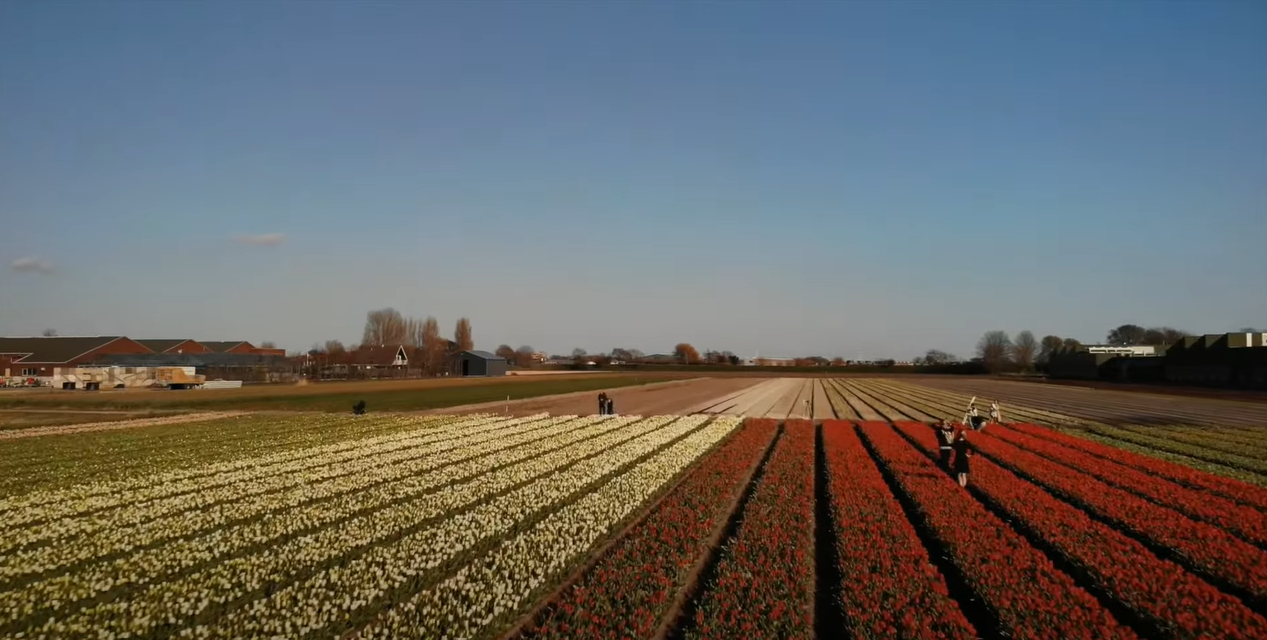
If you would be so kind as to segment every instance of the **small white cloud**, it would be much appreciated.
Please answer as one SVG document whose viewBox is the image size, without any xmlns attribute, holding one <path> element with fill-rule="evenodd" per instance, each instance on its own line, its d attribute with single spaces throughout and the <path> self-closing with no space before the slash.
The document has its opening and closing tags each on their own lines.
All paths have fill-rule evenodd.
<svg viewBox="0 0 1267 640">
<path fill-rule="evenodd" d="M 21 273 L 48 274 L 53 274 L 56 270 L 54 265 L 35 256 L 31 256 L 18 259 L 12 262 L 11 267 L 13 271 Z"/>
<path fill-rule="evenodd" d="M 285 235 L 281 233 L 270 233 L 266 234 L 254 235 L 239 234 L 234 238 L 238 243 L 248 245 L 275 247 L 285 242 Z"/>
</svg>

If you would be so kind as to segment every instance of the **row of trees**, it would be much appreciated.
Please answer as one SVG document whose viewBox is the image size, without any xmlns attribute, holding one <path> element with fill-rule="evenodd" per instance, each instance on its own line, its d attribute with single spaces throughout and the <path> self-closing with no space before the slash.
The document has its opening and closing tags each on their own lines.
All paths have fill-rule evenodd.
<svg viewBox="0 0 1267 640">
<path fill-rule="evenodd" d="M 438 321 L 432 315 L 422 319 L 405 316 L 391 307 L 368 312 L 360 345 L 345 346 L 340 340 L 329 340 L 320 345 L 314 345 L 307 354 L 329 364 L 356 364 L 355 353 L 380 348 L 388 348 L 402 345 L 410 351 L 411 365 L 415 365 L 428 375 L 438 374 L 446 369 L 449 356 L 453 353 L 474 348 L 472 329 L 468 318 L 461 318 L 457 321 L 452 340 L 445 338 L 440 330 Z"/>
<path fill-rule="evenodd" d="M 1063 349 L 1076 349 L 1082 346 L 1079 340 L 1052 335 L 1037 339 L 1028 329 L 1017 333 L 1014 337 L 1001 330 L 993 330 L 985 333 L 978 342 L 976 349 L 977 358 L 993 373 L 1007 370 L 1032 371 L 1036 366 L 1045 364 L 1053 354 Z M 1188 332 L 1168 327 L 1145 327 L 1133 324 L 1124 324 L 1110 330 L 1106 336 L 1106 344 L 1125 346 L 1162 346 L 1192 335 Z M 925 361 L 930 364 L 935 360 L 953 361 L 954 357 L 932 349 L 925 357 Z M 1253 332 L 1245 328 L 1244 332 Z"/>
</svg>

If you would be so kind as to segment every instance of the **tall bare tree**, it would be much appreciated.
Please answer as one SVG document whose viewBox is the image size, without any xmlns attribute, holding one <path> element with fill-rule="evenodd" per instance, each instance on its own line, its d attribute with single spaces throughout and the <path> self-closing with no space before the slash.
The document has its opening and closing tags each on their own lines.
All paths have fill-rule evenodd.
<svg viewBox="0 0 1267 640">
<path fill-rule="evenodd" d="M 469 320 L 464 317 L 458 320 L 456 324 L 454 341 L 458 351 L 465 351 L 474 349 L 474 344 L 471 326 Z"/>
<path fill-rule="evenodd" d="M 419 348 L 422 346 L 424 322 L 420 319 L 411 317 L 406 319 L 405 324 L 405 336 L 403 343 L 408 346 L 415 348 Z"/>
<path fill-rule="evenodd" d="M 1033 333 L 1028 330 L 1024 330 L 1016 335 L 1011 348 L 1012 361 L 1024 371 L 1029 371 L 1033 368 L 1034 360 L 1039 348 L 1039 344 Z"/>
<path fill-rule="evenodd" d="M 985 333 L 977 344 L 977 353 L 989 370 L 994 373 L 1001 371 L 1007 366 L 1009 353 L 1011 345 L 1011 339 L 1005 331 L 993 330 Z"/>
<path fill-rule="evenodd" d="M 324 352 L 332 355 L 344 353 L 346 350 L 343 344 L 337 340 L 329 340 L 324 343 L 323 348 Z"/>
<path fill-rule="evenodd" d="M 435 375 L 442 372 L 446 364 L 447 341 L 441 335 L 438 322 L 434 317 L 428 316 L 423 322 L 420 348 L 422 352 L 424 368 L 428 374 Z"/>
<path fill-rule="evenodd" d="M 405 342 L 406 334 L 406 320 L 399 312 L 391 307 L 368 312 L 362 340 L 363 345 L 379 345 L 400 344 Z"/>
</svg>

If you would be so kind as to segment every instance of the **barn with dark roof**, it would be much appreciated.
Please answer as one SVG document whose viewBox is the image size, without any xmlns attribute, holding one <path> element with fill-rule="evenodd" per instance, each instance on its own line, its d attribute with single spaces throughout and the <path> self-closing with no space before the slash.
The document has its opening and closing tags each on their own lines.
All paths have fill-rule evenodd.
<svg viewBox="0 0 1267 640">
<path fill-rule="evenodd" d="M 508 367 L 506 359 L 486 351 L 474 350 L 469 350 L 456 353 L 450 359 L 450 374 L 465 377 L 494 377 L 506 375 Z"/>
</svg>

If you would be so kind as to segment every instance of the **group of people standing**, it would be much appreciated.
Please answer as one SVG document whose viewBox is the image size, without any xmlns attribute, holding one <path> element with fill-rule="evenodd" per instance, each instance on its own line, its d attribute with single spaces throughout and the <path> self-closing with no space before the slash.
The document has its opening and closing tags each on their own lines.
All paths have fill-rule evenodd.
<svg viewBox="0 0 1267 640">
<path fill-rule="evenodd" d="M 945 420 L 939 420 L 934 426 L 937 430 L 941 465 L 949 472 L 955 475 L 960 487 L 967 487 L 970 471 L 970 459 L 974 452 L 969 444 L 967 436 L 968 428 L 957 431 Z M 975 406 L 976 398 L 974 395 L 968 406 L 968 411 L 961 422 L 975 431 L 982 431 L 989 423 L 1001 423 L 1001 412 L 997 401 L 992 402 L 988 417 L 979 415 Z"/>
<path fill-rule="evenodd" d="M 614 400 L 604 391 L 598 395 L 599 415 L 615 415 L 614 406 Z"/>
</svg>

